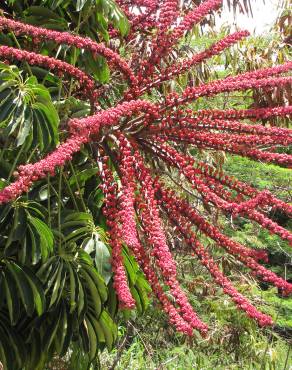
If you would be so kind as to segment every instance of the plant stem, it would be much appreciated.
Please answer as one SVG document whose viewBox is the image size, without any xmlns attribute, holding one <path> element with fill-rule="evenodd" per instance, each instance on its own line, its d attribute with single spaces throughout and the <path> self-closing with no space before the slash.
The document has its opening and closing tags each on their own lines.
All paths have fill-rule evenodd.
<svg viewBox="0 0 292 370">
<path fill-rule="evenodd" d="M 47 188 L 48 186 L 47 193 L 47 200 L 48 216 L 48 225 L 51 229 L 51 213 L 50 196 L 50 174 L 48 174 L 47 177 Z"/>
<path fill-rule="evenodd" d="M 77 49 L 78 48 L 74 47 L 73 54 L 73 60 L 71 64 L 74 66 L 76 65 L 77 57 Z M 77 26 L 75 30 L 76 33 L 78 34 L 80 28 L 81 20 L 81 16 L 82 12 L 80 11 L 79 13 Z M 73 87 L 73 78 L 71 78 L 70 83 L 68 95 L 68 97 L 70 97 L 72 93 Z"/>
<path fill-rule="evenodd" d="M 75 209 L 78 211 L 79 211 L 79 208 L 77 203 L 76 198 L 72 190 L 68 180 L 65 174 L 63 172 L 63 177 L 66 184 L 68 190 L 70 194 L 72 201 L 74 204 Z"/>
<path fill-rule="evenodd" d="M 61 210 L 62 186 L 62 181 L 63 167 L 60 167 L 59 179 L 58 194 L 58 226 L 59 238 L 59 242 L 58 246 L 59 254 L 61 251 L 61 237 L 60 239 L 61 231 Z"/>
<path fill-rule="evenodd" d="M 123 353 L 123 351 L 126 345 L 130 335 L 132 334 L 132 330 L 129 330 L 133 327 L 130 327 L 130 322 L 128 321 L 126 325 L 126 332 L 124 336 L 124 338 L 122 342 L 119 346 L 117 350 L 117 352 L 116 356 L 112 365 L 109 369 L 110 370 L 114 370 L 116 367 L 119 361 L 120 360 Z"/>
<path fill-rule="evenodd" d="M 19 49 L 22 49 L 13 31 L 12 33 L 11 31 L 12 37 L 16 45 Z M 25 64 L 28 71 L 31 76 L 33 76 L 33 75 L 30 65 L 26 62 L 23 63 Z"/>
<path fill-rule="evenodd" d="M 24 149 L 24 145 L 22 145 L 16 156 L 10 171 L 8 176 L 7 181 L 9 182 L 17 165 L 19 159 Z"/>
<path fill-rule="evenodd" d="M 71 161 L 70 162 L 70 168 L 75 179 L 78 191 L 80 198 L 83 208 L 84 212 L 88 211 L 87 210 L 84 200 L 82 195 L 81 190 L 75 170 L 73 165 Z"/>
<path fill-rule="evenodd" d="M 290 352 L 291 348 L 291 344 L 290 343 L 286 358 L 283 370 L 287 370 L 286 369 L 288 362 Z"/>
</svg>

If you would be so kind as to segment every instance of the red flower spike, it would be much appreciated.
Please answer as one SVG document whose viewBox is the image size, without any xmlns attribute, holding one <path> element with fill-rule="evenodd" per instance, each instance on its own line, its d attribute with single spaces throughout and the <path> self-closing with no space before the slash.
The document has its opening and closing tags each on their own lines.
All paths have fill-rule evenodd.
<svg viewBox="0 0 292 370">
<path fill-rule="evenodd" d="M 282 87 L 286 85 L 291 85 L 292 81 L 292 77 L 283 77 L 265 78 L 261 78 L 257 79 L 256 77 L 250 78 L 246 75 L 244 79 L 239 76 L 232 78 L 227 78 L 223 80 L 218 80 L 202 86 L 191 88 L 186 88 L 181 97 L 169 95 L 169 97 L 165 99 L 167 100 L 166 108 L 170 108 L 175 106 L 184 104 L 190 101 L 198 99 L 200 97 L 211 97 L 224 92 L 241 91 L 251 89 L 255 89 L 267 87 L 271 88 L 274 87 Z M 289 69 L 291 69 L 292 65 L 289 65 Z M 251 74 L 254 72 L 250 72 Z"/>
<path fill-rule="evenodd" d="M 34 164 L 30 164 L 23 166 L 19 166 L 17 173 L 18 177 L 17 180 L 0 191 L 0 204 L 6 203 L 15 199 L 23 193 L 28 191 L 32 184 L 38 180 L 47 176 L 47 174 L 54 176 L 56 168 L 64 165 L 68 161 L 72 159 L 73 154 L 79 151 L 83 143 L 87 142 L 87 137 L 82 135 L 76 136 L 72 136 L 59 146 L 56 150 L 40 161 Z"/>
<path fill-rule="evenodd" d="M 108 157 L 103 157 L 100 162 L 102 165 L 101 176 L 103 181 L 102 190 L 105 196 L 105 205 L 103 212 L 106 217 L 109 236 L 110 234 L 110 244 L 112 248 L 112 260 L 113 278 L 114 282 L 113 285 L 116 290 L 121 309 L 122 308 L 131 309 L 135 307 L 135 301 L 132 296 L 128 285 L 127 278 L 122 255 L 121 229 L 119 227 L 119 214 L 117 206 L 118 201 L 117 196 L 117 185 L 114 181 L 112 174 L 106 163 Z"/>
<path fill-rule="evenodd" d="M 233 109 L 219 110 L 213 109 L 215 110 L 202 110 L 195 112 L 191 112 L 198 118 L 202 118 L 206 117 L 223 119 L 244 119 L 248 118 L 263 119 L 271 118 L 269 117 L 292 115 L 292 106 L 287 106 L 285 107 L 277 107 L 269 108 L 271 107 L 252 109 L 247 109 L 237 110 Z M 281 129 L 282 128 L 276 128 Z"/>
<path fill-rule="evenodd" d="M 77 80 L 84 91 L 84 95 L 91 100 L 95 102 L 98 97 L 98 92 L 94 91 L 94 87 L 95 83 L 89 76 L 79 69 L 75 67 L 70 64 L 54 58 L 42 55 L 36 53 L 18 49 L 12 47 L 4 46 L 0 46 L 0 57 L 9 60 L 27 61 L 31 65 L 35 65 L 42 66 L 50 70 L 55 70 L 62 73 L 65 73 Z"/>
</svg>

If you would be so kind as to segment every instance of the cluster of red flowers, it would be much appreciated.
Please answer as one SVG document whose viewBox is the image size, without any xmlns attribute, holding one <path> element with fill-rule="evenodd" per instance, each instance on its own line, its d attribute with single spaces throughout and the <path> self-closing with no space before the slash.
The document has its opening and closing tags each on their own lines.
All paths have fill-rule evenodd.
<svg viewBox="0 0 292 370">
<path fill-rule="evenodd" d="M 145 30 L 149 29 L 156 26 L 156 19 L 155 21 L 156 16 L 155 12 L 158 8 L 158 2 L 154 0 L 149 0 L 135 1 L 135 4 L 130 3 L 132 2 L 121 0 L 117 0 L 116 2 L 121 8 L 124 12 L 128 19 L 131 27 L 128 35 L 127 36 L 128 40 L 135 37 L 135 33 Z M 111 29 L 110 34 L 111 37 L 115 37 L 119 34 L 117 30 Z M 143 7 L 144 11 L 137 15 L 136 13 L 138 9 L 142 9 Z M 135 8 L 135 12 L 131 11 Z"/>
<path fill-rule="evenodd" d="M 274 198 L 267 192 L 262 192 L 247 202 L 235 203 L 230 195 L 225 190 L 218 186 L 213 189 L 212 186 L 212 180 L 210 183 L 208 176 L 204 175 L 203 177 L 198 176 L 199 170 L 193 167 L 194 159 L 189 156 L 181 154 L 171 147 L 166 145 L 160 146 L 160 152 L 156 154 L 163 157 L 164 161 L 178 168 L 181 173 L 189 180 L 192 185 L 202 196 L 204 202 L 214 204 L 215 206 L 223 211 L 228 211 L 237 214 L 244 211 L 248 218 L 257 222 L 272 233 L 277 234 L 283 239 L 288 240 L 292 246 L 292 234 L 287 230 L 271 220 L 256 210 L 255 207 L 256 207 L 268 204 L 271 199 L 273 203 Z M 290 209 L 280 208 L 286 211 Z"/>
<path fill-rule="evenodd" d="M 212 11 L 217 10 L 222 4 L 222 0 L 206 0 L 192 10 L 188 12 L 178 25 L 173 31 L 171 35 L 171 45 L 172 45 L 183 36 L 184 33 L 192 28 L 195 24 L 199 23 L 202 19 Z"/>
<path fill-rule="evenodd" d="M 106 217 L 106 221 L 111 242 L 112 252 L 112 267 L 114 275 L 114 281 L 113 285 L 118 295 L 121 308 L 126 308 L 130 309 L 135 307 L 135 301 L 132 296 L 127 281 L 126 272 L 124 266 L 122 254 L 122 246 L 121 235 L 122 231 L 119 225 L 120 214 L 117 211 L 117 194 L 118 186 L 114 179 L 110 170 L 107 165 L 107 157 L 104 155 L 100 161 L 102 167 L 100 172 L 103 182 L 102 189 L 105 196 L 105 204 L 103 212 Z"/>
<path fill-rule="evenodd" d="M 288 136 L 279 136 L 273 137 L 269 136 L 249 135 L 242 136 L 242 135 L 220 133 L 216 133 L 198 130 L 194 132 L 194 130 L 186 128 L 176 128 L 174 127 L 159 135 L 166 140 L 170 139 L 174 141 L 185 142 L 193 144 L 200 148 L 222 150 L 229 153 L 238 154 L 255 159 L 257 159 L 269 163 L 273 163 L 284 164 L 290 167 L 292 166 L 291 156 L 286 154 L 263 151 L 257 149 L 258 146 L 263 145 L 281 145 L 287 146 L 292 143 L 292 138 Z"/>
<path fill-rule="evenodd" d="M 192 224 L 187 218 L 182 216 L 184 206 L 183 202 L 178 199 L 173 192 L 162 188 L 158 183 L 158 193 L 160 196 L 160 203 L 164 208 L 173 224 L 176 226 L 184 238 L 187 244 L 189 244 L 199 258 L 200 262 L 207 268 L 217 284 L 223 288 L 224 293 L 228 294 L 237 305 L 238 307 L 246 312 L 248 316 L 254 318 L 262 326 L 271 325 L 272 321 L 270 317 L 260 312 L 243 296 L 235 289 L 229 279 L 223 275 L 218 266 L 209 254 L 198 240 L 191 228 Z"/>
<path fill-rule="evenodd" d="M 194 328 L 200 330 L 203 334 L 208 327 L 202 323 L 193 310 L 184 293 L 181 289 L 177 281 L 176 263 L 173 259 L 168 246 L 165 234 L 162 227 L 162 222 L 159 216 L 159 211 L 155 197 L 155 189 L 153 186 L 153 181 L 148 169 L 144 165 L 139 153 L 135 152 L 136 166 L 136 174 L 137 178 L 141 184 L 140 190 L 142 199 L 139 199 L 138 206 L 141 212 L 141 222 L 144 229 L 147 241 L 151 247 L 152 245 L 151 254 L 157 261 L 157 265 L 160 269 L 166 285 L 170 288 L 170 292 L 176 300 L 180 312 L 184 320 L 190 324 Z"/>
<path fill-rule="evenodd" d="M 290 232 L 269 218 L 267 212 L 277 208 L 288 215 L 292 215 L 292 206 L 267 191 L 259 191 L 255 188 L 226 175 L 223 171 L 184 153 L 183 149 L 188 145 L 207 150 L 227 152 L 288 167 L 292 166 L 292 155 L 277 152 L 277 147 L 286 147 L 292 143 L 292 132 L 288 129 L 257 125 L 255 120 L 291 115 L 292 106 L 251 109 L 209 109 L 196 111 L 185 105 L 199 98 L 207 98 L 222 93 L 252 89 L 274 89 L 291 83 L 292 78 L 286 75 L 292 68 L 292 62 L 217 80 L 194 87 L 188 87 L 180 94 L 172 93 L 156 104 L 146 98 L 152 89 L 219 53 L 248 35 L 244 30 L 227 36 L 207 49 L 189 58 L 171 64 L 168 57 L 173 45 L 198 22 L 221 5 L 221 0 L 206 0 L 193 9 L 186 10 L 181 2 L 174 0 L 159 1 L 155 0 L 118 0 L 119 5 L 129 17 L 131 28 L 128 40 L 138 39 L 131 48 L 132 54 L 128 62 L 116 52 L 87 38 L 36 27 L 0 17 L 0 29 L 6 32 L 13 31 L 17 36 L 28 35 L 36 42 L 52 41 L 58 44 L 67 44 L 105 57 L 110 67 L 121 71 L 128 86 L 119 104 L 85 118 L 69 120 L 66 140 L 51 153 L 37 163 L 20 166 L 14 174 L 16 180 L 0 191 L 0 204 L 12 201 L 31 188 L 35 182 L 49 175 L 54 176 L 57 169 L 67 163 L 85 144 L 94 143 L 99 152 L 97 160 L 100 166 L 100 173 L 105 200 L 104 208 L 112 252 L 112 263 L 114 275 L 114 284 L 121 306 L 125 308 L 133 308 L 135 304 L 123 264 L 123 244 L 127 245 L 142 269 L 169 320 L 179 331 L 191 335 L 196 328 L 204 335 L 208 326 L 202 322 L 192 308 L 178 282 L 177 269 L 166 234 L 162 215 L 166 216 L 182 237 L 186 246 L 197 255 L 200 262 L 209 272 L 215 281 L 240 309 L 263 326 L 272 324 L 272 319 L 259 311 L 240 293 L 223 274 L 195 233 L 194 228 L 201 232 L 251 270 L 255 276 L 279 288 L 284 295 L 292 294 L 292 284 L 262 266 L 259 261 L 267 262 L 268 252 L 246 247 L 223 234 L 218 227 L 211 224 L 189 203 L 164 186 L 158 176 L 171 166 L 193 189 L 193 193 L 206 206 L 213 207 L 227 217 L 243 217 L 258 224 L 292 244 L 292 236 Z M 61 60 L 27 51 L 0 45 L 0 56 L 5 62 L 24 60 L 33 65 L 39 65 L 59 74 L 65 73 L 77 80 L 86 98 L 99 103 L 100 94 L 93 79 L 81 70 Z M 111 37 L 119 37 L 119 33 L 112 30 Z M 117 182 L 111 168 L 115 169 L 119 178 Z M 143 42 L 139 42 L 139 34 L 144 35 Z M 159 165 L 152 168 L 153 161 Z"/>
<path fill-rule="evenodd" d="M 175 10 L 178 4 L 176 0 L 165 1 L 161 7 L 160 5 L 157 27 L 160 31 L 164 31 L 164 35 L 159 32 L 158 37 L 154 38 L 151 44 L 152 48 L 152 52 L 151 55 L 147 61 L 143 60 L 141 65 L 142 67 L 138 77 L 139 82 L 143 84 L 147 83 L 147 76 L 152 75 L 157 67 L 159 68 L 159 63 L 164 56 L 170 51 L 172 45 L 174 45 L 185 32 L 191 29 L 194 25 L 198 23 L 211 11 L 216 9 L 222 4 L 222 0 L 207 0 L 205 1 L 193 10 L 189 11 L 177 26 L 176 25 L 173 29 L 169 28 L 167 30 L 166 26 L 171 26 L 174 19 L 179 19 L 179 13 Z M 164 7 L 170 10 L 171 16 L 170 18 L 165 17 L 162 10 Z"/>
<path fill-rule="evenodd" d="M 219 54 L 225 50 L 245 37 L 249 35 L 249 31 L 239 31 L 225 37 L 212 45 L 207 49 L 201 52 L 196 54 L 191 58 L 182 60 L 178 63 L 172 65 L 165 69 L 161 70 L 160 74 L 154 76 L 147 81 L 143 80 L 143 86 L 141 90 L 142 92 L 147 91 L 152 88 L 159 85 L 164 81 L 166 81 L 186 71 L 192 67 L 201 63 L 205 60 Z"/>
<path fill-rule="evenodd" d="M 175 264 L 165 242 L 163 233 L 159 224 L 159 220 L 156 209 L 156 230 L 159 235 L 155 238 L 159 243 L 159 236 L 164 243 L 163 248 L 156 244 L 156 248 L 158 248 L 157 257 L 170 262 L 168 267 L 163 264 L 163 260 L 160 260 L 159 266 L 164 273 L 163 275 L 171 289 L 171 291 L 181 307 L 183 314 L 183 318 L 167 297 L 154 270 L 151 266 L 149 258 L 140 241 L 136 227 L 135 214 L 135 196 L 134 192 L 136 188 L 135 181 L 135 161 L 129 141 L 121 134 L 119 137 L 120 142 L 121 164 L 120 168 L 121 172 L 122 192 L 120 199 L 120 214 L 123 232 L 122 237 L 124 241 L 130 248 L 151 285 L 153 291 L 161 303 L 166 313 L 168 314 L 170 322 L 176 326 L 178 330 L 186 334 L 192 335 L 193 327 L 198 329 L 205 334 L 207 327 L 199 320 L 187 301 L 176 280 L 174 274 L 176 269 Z M 141 218 L 145 221 L 143 225 L 148 232 L 147 235 L 152 235 L 152 223 L 147 225 L 147 220 L 149 223 L 149 218 L 145 217 L 145 212 L 147 206 L 140 196 L 137 200 Z M 151 181 L 147 170 L 143 167 L 145 176 Z M 155 252 L 152 251 L 151 255 L 155 257 Z M 153 195 L 153 191 L 150 187 L 151 194 Z M 151 245 L 151 239 L 148 243 Z M 172 275 L 168 270 L 173 273 Z"/>
</svg>

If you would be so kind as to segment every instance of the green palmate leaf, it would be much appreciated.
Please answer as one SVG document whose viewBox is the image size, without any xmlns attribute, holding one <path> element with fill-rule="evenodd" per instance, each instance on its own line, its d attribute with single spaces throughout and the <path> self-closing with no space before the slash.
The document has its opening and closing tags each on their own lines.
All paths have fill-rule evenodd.
<svg viewBox="0 0 292 370">
<path fill-rule="evenodd" d="M 29 368 L 34 369 L 40 370 L 42 365 L 43 365 L 44 359 L 44 354 L 42 346 L 42 339 L 40 334 L 39 331 L 34 328 L 31 330 L 30 341 L 29 352 L 27 361 L 28 365 Z"/>
<path fill-rule="evenodd" d="M 78 172 L 76 176 L 72 175 L 69 180 L 69 183 L 72 188 L 72 189 L 76 189 L 78 187 L 76 186 L 83 187 L 85 183 L 85 182 L 98 173 L 98 168 L 96 167 L 92 168 L 89 168 Z"/>
<path fill-rule="evenodd" d="M 79 278 L 76 272 L 72 267 L 70 263 L 68 263 L 67 266 L 68 271 L 69 271 L 70 291 L 70 313 L 72 313 L 75 309 L 77 307 L 77 303 L 79 298 L 79 287 L 80 281 L 79 283 Z"/>
<path fill-rule="evenodd" d="M 13 223 L 11 230 L 6 243 L 5 250 L 7 253 L 7 248 L 15 241 L 22 241 L 24 237 L 27 227 L 27 216 L 25 211 L 23 207 L 18 207 L 18 205 L 15 209 Z"/>
<path fill-rule="evenodd" d="M 83 281 L 83 286 L 87 293 L 88 301 L 88 306 L 92 308 L 93 312 L 97 315 L 97 317 L 100 315 L 102 307 L 101 304 L 101 299 L 98 288 L 95 283 L 95 282 L 90 274 L 83 267 L 82 271 Z"/>
<path fill-rule="evenodd" d="M 137 279 L 137 275 L 138 267 L 134 260 L 128 253 L 124 247 L 123 251 L 124 263 L 126 271 L 128 276 L 129 284 L 133 286 L 135 285 Z"/>
<path fill-rule="evenodd" d="M 17 288 L 17 292 L 19 295 L 21 299 L 23 305 L 26 311 L 28 316 L 32 316 L 33 313 L 35 308 L 35 304 L 34 293 L 27 276 L 21 267 L 16 264 L 12 262 L 6 262 L 7 270 L 8 268 L 8 273 L 10 273 L 16 284 Z"/>
<path fill-rule="evenodd" d="M 117 328 L 115 324 L 109 315 L 105 310 L 103 310 L 100 316 L 100 318 L 99 322 L 102 328 L 104 334 L 106 345 L 108 350 L 111 351 L 113 347 L 113 345 L 117 338 Z"/>
<path fill-rule="evenodd" d="M 135 287 L 137 292 L 139 295 L 140 300 L 142 308 L 142 312 L 144 312 L 147 308 L 149 304 L 150 300 L 149 299 L 149 295 L 151 291 L 150 285 L 148 283 L 145 278 L 139 270 L 138 272 L 138 277 L 136 281 Z"/>
<path fill-rule="evenodd" d="M 44 292 L 42 285 L 40 281 L 30 269 L 25 266 L 22 267 L 22 268 L 26 275 L 26 277 L 30 285 L 33 292 L 35 307 L 37 314 L 40 315 L 45 311 L 46 304 L 46 300 Z"/>
<path fill-rule="evenodd" d="M 41 252 L 41 248 L 40 243 L 41 245 L 41 240 L 39 234 L 35 232 L 35 229 L 29 225 L 28 224 L 28 228 L 30 239 L 30 241 L 28 241 L 28 237 L 23 244 L 22 253 L 23 254 L 21 259 L 23 263 L 25 263 L 28 253 L 32 264 L 34 264 L 38 263 L 41 258 L 42 254 Z M 30 247 L 30 251 L 28 251 L 28 243 Z"/>
<path fill-rule="evenodd" d="M 63 290 L 66 277 L 66 270 L 65 270 L 63 262 L 61 261 L 58 267 L 57 273 L 56 273 L 54 281 L 55 281 L 54 284 L 51 296 L 49 307 L 53 306 L 55 303 L 61 299 L 61 297 Z"/>
<path fill-rule="evenodd" d="M 2 98 L 0 101 L 0 127 L 5 128 L 5 134 L 16 139 L 16 146 L 25 145 L 27 151 L 32 146 L 37 147 L 42 151 L 46 151 L 58 143 L 58 129 L 59 120 L 57 112 L 52 103 L 50 95 L 47 89 L 42 85 L 38 84 L 36 77 L 32 76 L 23 81 L 20 71 L 15 67 L 8 67 L 0 64 L 0 81 Z M 18 71 L 18 76 L 15 72 Z"/>
<path fill-rule="evenodd" d="M 20 117 L 21 121 L 19 125 L 16 120 L 16 122 L 19 127 L 19 131 L 17 137 L 17 146 L 19 146 L 23 145 L 30 132 L 33 125 L 33 118 L 30 111 L 28 107 L 24 106 L 23 112 L 22 113 Z M 40 146 L 41 151 L 43 148 L 43 146 Z"/>
<path fill-rule="evenodd" d="M 44 146 L 49 146 L 58 142 L 58 132 L 57 130 L 59 121 L 57 113 L 52 103 L 49 101 L 47 102 L 37 102 L 32 105 L 35 120 L 34 122 L 34 126 L 37 127 L 38 136 L 43 142 Z"/>
<path fill-rule="evenodd" d="M 101 326 L 99 321 L 96 316 L 89 312 L 88 312 L 86 316 L 88 316 L 87 317 L 91 323 L 94 329 L 96 336 L 100 345 L 100 343 L 105 343 L 105 338 L 104 333 Z"/>
<path fill-rule="evenodd" d="M 54 238 L 53 234 L 51 230 L 44 222 L 37 218 L 30 215 L 28 217 L 28 221 L 30 225 L 31 244 L 32 248 L 35 254 L 32 254 L 32 258 L 37 261 L 38 261 L 41 255 L 42 258 L 44 262 L 53 251 L 54 242 Z M 36 245 L 37 241 L 39 241 L 39 245 Z M 35 251 L 33 249 L 35 246 Z"/>
<path fill-rule="evenodd" d="M 43 340 L 42 346 L 44 350 L 44 352 L 47 352 L 52 344 L 55 338 L 56 333 L 58 329 L 60 320 L 61 318 L 62 308 L 59 308 L 54 311 L 53 319 L 51 320 L 51 324 L 46 326 L 46 331 L 44 335 Z"/>
<path fill-rule="evenodd" d="M 97 3 L 99 7 L 103 12 L 104 14 L 108 16 L 109 20 L 113 23 L 114 27 L 119 30 L 122 36 L 126 36 L 128 34 L 130 26 L 128 21 L 125 15 L 116 3 L 112 0 L 96 0 Z"/>
<path fill-rule="evenodd" d="M 61 228 L 63 233 L 66 241 L 77 241 L 81 239 L 85 239 L 89 234 L 90 236 L 94 229 L 94 225 L 92 217 L 89 213 L 81 212 L 71 212 L 69 213 L 64 213 L 62 216 L 62 221 Z"/>
<path fill-rule="evenodd" d="M 79 291 L 77 305 L 78 305 L 77 309 L 77 313 L 79 318 L 84 316 L 84 314 L 87 309 L 87 302 L 84 289 L 83 290 L 83 286 L 80 280 L 78 278 L 78 293 Z"/>
<path fill-rule="evenodd" d="M 82 347 L 85 353 L 88 353 L 89 351 L 90 341 L 89 343 L 89 338 L 87 330 L 85 321 L 80 325 L 79 330 L 79 340 Z"/>
<path fill-rule="evenodd" d="M 60 324 L 60 330 L 62 330 L 60 337 L 61 337 L 60 345 L 60 349 L 58 352 L 62 358 L 67 352 L 72 339 L 74 327 L 74 323 L 72 315 L 69 314 L 67 308 L 65 305 L 64 310 L 64 314 L 66 321 L 64 320 L 62 323 L 62 327 Z"/>
<path fill-rule="evenodd" d="M 55 282 L 57 276 L 60 269 L 62 269 L 62 260 L 58 257 L 53 257 L 45 263 L 38 272 L 37 274 L 41 281 L 45 284 L 46 284 L 46 291 L 45 289 L 46 294 L 48 293 Z M 50 269 L 48 270 L 50 271 L 46 271 L 46 268 Z"/>
<path fill-rule="evenodd" d="M 46 208 L 39 203 L 35 201 L 28 201 L 27 203 L 26 201 L 25 207 L 31 215 L 38 217 L 40 219 L 45 220 L 46 218 L 47 211 Z"/>
<path fill-rule="evenodd" d="M 88 262 L 84 260 L 85 263 L 84 264 L 82 260 L 82 267 L 86 273 L 90 276 L 98 290 L 100 296 L 103 303 L 107 300 L 108 296 L 108 291 L 104 280 L 97 271 L 94 266 L 91 265 L 87 263 Z M 81 253 L 84 255 L 85 252 Z"/>
<path fill-rule="evenodd" d="M 143 308 L 140 296 L 138 292 L 135 287 L 132 287 L 131 289 L 131 293 L 133 297 L 135 300 L 136 307 L 139 314 L 140 312 L 140 315 L 143 311 Z"/>
<path fill-rule="evenodd" d="M 109 296 L 108 297 L 107 305 L 109 313 L 112 317 L 115 317 L 116 314 L 118 309 L 118 302 L 117 295 L 113 287 L 113 283 L 112 280 L 111 280 L 108 285 Z"/>
<path fill-rule="evenodd" d="M 84 251 L 80 249 L 78 252 L 78 257 L 80 264 L 81 262 L 83 267 L 83 265 L 87 267 L 87 265 L 91 267 L 92 265 L 93 267 L 93 261 L 89 254 Z"/>
<path fill-rule="evenodd" d="M 129 254 L 128 248 L 124 247 L 123 249 L 124 263 L 128 278 L 131 292 L 136 302 L 137 309 L 140 314 L 144 312 L 147 308 L 149 304 L 149 293 L 151 292 L 151 288 L 144 275 L 139 269 L 139 267 L 133 256 Z M 125 312 L 126 315 L 129 315 L 129 312 Z"/>
<path fill-rule="evenodd" d="M 14 354 L 14 358 L 13 359 L 16 364 L 15 368 L 16 367 L 22 368 L 21 367 L 26 354 L 24 344 L 21 337 L 10 327 L 5 327 L 6 335 L 7 335 L 9 339 L 9 343 L 11 344 L 11 348 L 10 349 L 13 353 Z"/>
<path fill-rule="evenodd" d="M 24 18 L 25 22 L 35 25 L 40 25 L 43 27 L 50 29 L 59 30 L 63 30 L 68 28 L 68 24 L 64 18 L 53 11 L 45 7 L 41 6 L 31 6 L 26 10 L 24 14 L 25 16 Z M 54 7 L 51 8 L 54 9 Z"/>
<path fill-rule="evenodd" d="M 85 227 L 81 227 L 77 229 L 74 229 L 70 234 L 65 237 L 65 241 L 68 242 L 75 242 L 79 240 L 84 238 L 90 231 L 89 227 L 86 225 Z"/>
<path fill-rule="evenodd" d="M 9 273 L 4 273 L 3 271 L 2 276 L 2 281 L 3 283 L 1 287 L 2 287 L 5 292 L 5 296 L 7 304 L 9 314 L 10 322 L 15 325 L 19 318 L 20 312 L 20 304 L 18 296 L 18 295 L 14 293 L 17 291 L 17 287 L 15 281 Z"/>
<path fill-rule="evenodd" d="M 91 323 L 89 319 L 85 319 L 85 325 L 87 332 L 87 333 L 89 340 L 89 360 L 91 361 L 95 358 L 98 347 L 97 345 L 98 343 L 96 334 L 92 324 Z"/>
<path fill-rule="evenodd" d="M 26 355 L 23 342 L 19 335 L 16 334 L 14 329 L 10 326 L 8 322 L 4 322 L 3 318 L 1 318 L 0 333 L 0 358 L 2 363 L 6 369 L 10 370 L 16 370 L 21 369 L 24 359 Z"/>
<path fill-rule="evenodd" d="M 51 256 L 47 261 L 43 263 L 37 272 L 36 275 L 44 285 L 45 284 L 49 281 L 48 280 L 52 274 L 55 270 L 57 265 L 56 261 L 58 261 L 57 257 L 55 256 Z"/>
<path fill-rule="evenodd" d="M 59 325 L 57 331 L 57 333 L 54 339 L 54 347 L 55 347 L 58 354 L 60 354 L 67 350 L 64 348 L 66 336 L 68 335 L 68 330 L 70 330 L 68 326 L 68 315 L 66 307 L 63 303 L 61 309 Z"/>
<path fill-rule="evenodd" d="M 104 279 L 107 285 L 110 280 L 112 276 L 112 272 L 111 265 L 110 261 L 111 259 L 110 253 L 107 247 L 103 242 L 98 239 L 98 234 L 94 234 L 95 254 L 95 264 L 97 269 L 100 274 Z"/>
<path fill-rule="evenodd" d="M 88 0 L 77 0 L 76 3 L 76 11 L 81 11 Z"/>
</svg>

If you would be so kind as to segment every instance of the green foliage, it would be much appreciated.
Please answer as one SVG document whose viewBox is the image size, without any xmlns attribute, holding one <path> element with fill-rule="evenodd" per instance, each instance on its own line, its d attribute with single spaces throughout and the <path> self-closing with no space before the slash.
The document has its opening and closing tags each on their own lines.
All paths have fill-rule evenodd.
<svg viewBox="0 0 292 370">
<path fill-rule="evenodd" d="M 31 201 L 19 200 L 11 205 L 1 208 L 2 229 L 0 247 L 1 258 L 0 271 L 1 302 L 0 313 L 1 344 L 0 348 L 1 360 L 7 369 L 34 368 L 42 368 L 45 362 L 54 355 L 64 356 L 72 342 L 76 342 L 88 356 L 88 361 L 95 359 L 98 350 L 106 347 L 110 352 L 117 338 L 117 327 L 114 321 L 117 310 L 117 300 L 112 285 L 109 264 L 110 251 L 106 241 L 106 235 L 103 229 L 95 227 L 90 213 L 56 209 L 58 221 L 54 219 L 54 213 L 52 207 L 50 216 L 41 204 Z M 125 264 L 132 290 L 136 293 L 138 312 L 143 312 L 148 304 L 147 294 L 149 287 L 133 259 L 125 249 Z M 46 222 L 49 218 L 50 224 Z"/>
<path fill-rule="evenodd" d="M 284 342 L 274 331 L 261 332 L 254 323 L 238 311 L 221 292 L 216 292 L 216 297 L 211 295 L 213 287 L 206 274 L 196 275 L 194 280 L 194 271 L 200 270 L 200 266 L 193 259 L 193 271 L 180 259 L 180 266 L 185 271 L 189 271 L 191 275 L 185 275 L 185 285 L 190 291 L 190 282 L 194 283 L 191 298 L 199 315 L 210 324 L 211 330 L 209 335 L 205 338 L 195 337 L 190 339 L 175 333 L 172 328 L 167 325 L 158 306 L 152 306 L 143 317 L 135 322 L 133 332 L 128 340 L 128 344 L 118 362 L 117 369 L 179 369 L 183 370 L 200 369 L 212 370 L 231 369 L 257 370 L 266 369 L 284 369 L 285 364 L 290 364 L 292 355 L 289 351 L 289 342 Z M 269 296 L 275 296 L 275 292 L 271 291 L 261 299 L 261 293 L 251 281 L 244 287 L 249 290 L 252 285 L 252 294 L 257 303 L 262 302 Z M 115 349 L 112 353 L 103 355 L 100 359 L 102 368 L 109 368 L 118 354 Z M 270 307 L 266 307 L 265 311 L 270 313 L 275 319 L 277 312 L 271 307 L 277 307 L 279 302 L 274 302 Z M 289 317 L 290 311 L 285 310 L 282 317 Z M 125 334 L 121 331 L 120 335 L 122 340 Z M 200 290 L 203 284 L 204 291 Z"/>
<path fill-rule="evenodd" d="M 291 175 L 291 171 L 288 169 L 273 165 L 274 164 L 264 164 L 245 158 L 237 156 L 230 156 L 228 161 L 225 162 L 224 168 L 226 172 L 243 182 L 246 182 L 261 190 L 268 189 L 279 197 L 285 198 L 288 202 L 292 201 L 290 191 L 292 180 Z"/>
<path fill-rule="evenodd" d="M 39 84 L 35 76 L 31 76 L 24 80 L 20 70 L 14 66 L 8 66 L 2 63 L 0 65 L 0 107 L 1 111 L 0 120 L 0 134 L 10 137 L 16 141 L 16 146 L 24 145 L 27 150 L 38 147 L 40 151 L 48 150 L 53 147 L 58 143 L 58 130 L 59 118 L 48 91 L 43 85 Z"/>
</svg>

